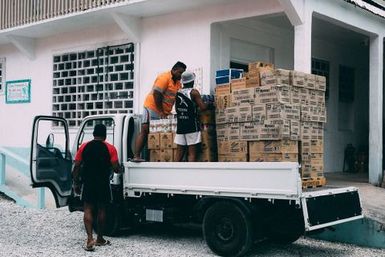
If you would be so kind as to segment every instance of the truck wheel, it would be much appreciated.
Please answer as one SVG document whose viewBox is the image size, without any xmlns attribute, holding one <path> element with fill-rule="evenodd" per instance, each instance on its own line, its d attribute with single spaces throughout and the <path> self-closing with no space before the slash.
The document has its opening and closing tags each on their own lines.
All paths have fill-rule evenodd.
<svg viewBox="0 0 385 257">
<path fill-rule="evenodd" d="M 203 233 L 206 243 L 213 252 L 221 256 L 243 256 L 250 248 L 253 241 L 253 234 L 251 221 L 249 215 L 239 207 L 237 205 L 230 202 L 217 202 L 206 211 L 203 221 Z"/>
<path fill-rule="evenodd" d="M 119 208 L 117 205 L 113 204 L 109 204 L 106 208 L 106 219 L 105 226 L 103 234 L 107 236 L 116 236 L 120 230 L 120 219 Z M 93 221 L 93 227 L 96 233 L 98 232 L 97 227 L 97 217 L 95 214 Z"/>
</svg>

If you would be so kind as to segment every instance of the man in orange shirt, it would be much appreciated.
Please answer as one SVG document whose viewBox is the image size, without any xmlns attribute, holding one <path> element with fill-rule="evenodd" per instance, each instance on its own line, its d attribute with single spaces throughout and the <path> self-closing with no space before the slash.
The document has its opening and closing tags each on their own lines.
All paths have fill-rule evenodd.
<svg viewBox="0 0 385 257">
<path fill-rule="evenodd" d="M 158 76 L 155 81 L 151 91 L 147 96 L 144 103 L 144 107 L 141 131 L 139 135 L 136 140 L 136 143 L 134 157 L 134 161 L 145 161 L 140 158 L 140 154 L 146 142 L 149 131 L 149 124 L 151 120 L 163 118 L 167 117 L 171 112 L 173 106 L 175 102 L 176 93 L 181 87 L 180 79 L 182 74 L 186 69 L 186 65 L 181 62 L 177 62 L 172 68 L 171 70 L 163 73 Z"/>
</svg>

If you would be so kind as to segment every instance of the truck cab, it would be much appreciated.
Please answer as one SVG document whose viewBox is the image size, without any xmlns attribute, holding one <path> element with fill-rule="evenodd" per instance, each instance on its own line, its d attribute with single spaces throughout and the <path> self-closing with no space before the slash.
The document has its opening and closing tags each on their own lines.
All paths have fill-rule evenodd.
<svg viewBox="0 0 385 257">
<path fill-rule="evenodd" d="M 107 140 L 117 148 L 120 162 L 124 169 L 124 174 L 112 174 L 111 181 L 113 200 L 107 210 L 106 235 L 113 235 L 123 228 L 130 228 L 146 223 L 196 223 L 202 226 L 204 239 L 211 250 L 221 256 L 241 256 L 247 253 L 253 243 L 265 239 L 281 243 L 292 243 L 307 232 L 320 230 L 337 224 L 363 218 L 358 191 L 355 187 L 302 190 L 302 186 L 298 162 L 236 162 L 232 163 L 210 162 L 182 163 L 151 162 L 134 163 L 129 161 L 133 156 L 134 141 L 140 129 L 140 117 L 122 114 L 110 114 L 85 117 L 74 137 L 72 151 L 70 149 L 70 136 L 67 121 L 60 117 L 38 116 L 34 119 L 31 147 L 31 178 L 33 187 L 48 187 L 54 195 L 57 207 L 69 206 L 70 211 L 81 210 L 81 202 L 72 189 L 71 169 L 74 155 L 81 144 L 92 139 L 92 132 L 95 124 L 102 123 L 107 127 Z"/>
</svg>

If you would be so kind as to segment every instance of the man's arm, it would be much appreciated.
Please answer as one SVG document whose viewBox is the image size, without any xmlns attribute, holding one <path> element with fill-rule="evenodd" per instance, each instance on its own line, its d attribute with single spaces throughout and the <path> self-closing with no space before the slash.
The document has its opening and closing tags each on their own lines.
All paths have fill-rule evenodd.
<svg viewBox="0 0 385 257">
<path fill-rule="evenodd" d="M 114 162 L 113 161 L 112 166 L 113 172 L 117 173 L 121 173 L 122 171 L 122 169 L 118 161 Z"/>
<path fill-rule="evenodd" d="M 154 90 L 153 94 L 156 107 L 158 111 L 161 116 L 162 117 L 167 115 L 164 114 L 163 107 L 163 97 L 164 97 L 163 95 L 160 91 L 156 90 Z"/>
<path fill-rule="evenodd" d="M 76 161 L 75 159 L 75 163 L 72 172 L 73 185 L 75 193 L 78 194 L 80 194 L 80 175 L 81 161 Z"/>
<path fill-rule="evenodd" d="M 212 109 L 213 107 L 212 105 L 204 103 L 200 94 L 198 90 L 194 89 L 190 91 L 190 94 L 192 99 L 197 105 L 201 111 L 206 111 L 204 110 Z"/>
</svg>

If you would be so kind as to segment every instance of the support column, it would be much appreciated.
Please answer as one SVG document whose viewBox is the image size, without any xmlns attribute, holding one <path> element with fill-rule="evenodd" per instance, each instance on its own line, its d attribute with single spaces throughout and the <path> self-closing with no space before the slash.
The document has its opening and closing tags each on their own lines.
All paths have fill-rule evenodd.
<svg viewBox="0 0 385 257">
<path fill-rule="evenodd" d="M 382 181 L 383 173 L 382 161 L 383 155 L 383 149 L 382 145 L 383 141 L 383 130 L 382 126 L 383 122 L 383 60 L 384 56 L 383 47 L 383 37 L 377 36 L 371 38 L 370 41 L 369 87 L 369 160 L 369 182 L 374 185 L 380 185 Z"/>
<path fill-rule="evenodd" d="M 310 11 L 304 15 L 303 24 L 298 25 L 294 27 L 295 34 L 294 37 L 294 70 L 300 71 L 302 72 L 311 73 L 311 59 L 312 27 L 312 12 Z"/>
</svg>

